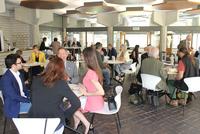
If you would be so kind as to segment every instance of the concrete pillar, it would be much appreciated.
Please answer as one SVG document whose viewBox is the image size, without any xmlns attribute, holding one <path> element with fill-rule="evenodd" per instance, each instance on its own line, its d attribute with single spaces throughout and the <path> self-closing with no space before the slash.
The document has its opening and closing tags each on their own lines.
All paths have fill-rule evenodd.
<svg viewBox="0 0 200 134">
<path fill-rule="evenodd" d="M 161 25 L 160 38 L 160 45 L 159 43 L 160 52 L 165 51 L 166 51 L 167 43 L 167 26 L 177 21 L 178 19 L 178 12 L 176 11 L 154 11 L 153 16 L 153 21 L 158 24 Z M 160 54 L 160 59 L 161 57 L 161 52 Z"/>
<path fill-rule="evenodd" d="M 0 0 L 0 14 L 2 12 L 6 12 L 5 5 L 5 0 Z"/>
<path fill-rule="evenodd" d="M 114 27 L 110 26 L 108 28 L 107 34 L 108 32 L 108 45 L 110 42 L 113 46 L 113 28 Z"/>
<path fill-rule="evenodd" d="M 162 51 L 166 51 L 166 47 L 167 37 L 167 26 L 163 26 L 161 27 L 160 36 L 160 46 L 159 44 L 160 48 L 160 53 Z"/>
<path fill-rule="evenodd" d="M 40 35 L 39 29 L 39 25 L 33 25 L 33 45 L 37 44 L 39 47 L 40 44 L 39 34 Z"/>
</svg>

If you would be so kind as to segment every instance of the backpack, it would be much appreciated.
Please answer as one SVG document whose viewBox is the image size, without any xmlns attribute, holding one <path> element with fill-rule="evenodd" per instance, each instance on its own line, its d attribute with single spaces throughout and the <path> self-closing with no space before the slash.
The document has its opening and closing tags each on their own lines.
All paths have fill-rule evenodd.
<svg viewBox="0 0 200 134">
<path fill-rule="evenodd" d="M 130 87 L 128 91 L 130 95 L 135 94 L 139 94 L 139 93 L 142 89 L 142 85 L 140 85 L 137 83 L 131 83 Z"/>
<path fill-rule="evenodd" d="M 129 96 L 129 101 L 130 103 L 135 105 L 139 105 L 143 103 L 143 99 L 141 95 L 139 94 L 133 94 Z"/>
</svg>

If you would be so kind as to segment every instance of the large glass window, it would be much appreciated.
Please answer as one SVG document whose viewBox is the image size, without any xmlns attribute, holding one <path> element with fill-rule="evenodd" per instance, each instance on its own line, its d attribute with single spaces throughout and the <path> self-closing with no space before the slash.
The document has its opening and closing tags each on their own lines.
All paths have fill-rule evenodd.
<svg viewBox="0 0 200 134">
<path fill-rule="evenodd" d="M 87 45 L 90 46 L 92 45 L 90 44 L 95 44 L 97 42 L 101 42 L 103 45 L 103 47 L 107 47 L 107 40 L 108 36 L 107 38 L 107 32 L 105 31 L 106 32 L 102 31 L 104 32 L 87 32 Z"/>
<path fill-rule="evenodd" d="M 51 37 L 51 31 L 41 31 L 40 34 L 40 39 L 42 42 L 42 38 L 44 37 L 48 38 L 47 39 L 45 44 L 47 47 L 50 46 L 52 38 Z"/>
</svg>

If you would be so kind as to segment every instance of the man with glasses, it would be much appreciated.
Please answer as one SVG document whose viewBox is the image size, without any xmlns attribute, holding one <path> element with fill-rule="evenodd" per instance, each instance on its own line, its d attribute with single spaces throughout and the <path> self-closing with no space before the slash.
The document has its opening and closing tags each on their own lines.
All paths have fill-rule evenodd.
<svg viewBox="0 0 200 134">
<path fill-rule="evenodd" d="M 29 97 L 28 89 L 25 87 L 23 78 L 22 77 L 19 72 L 22 68 L 22 62 L 20 56 L 16 54 L 9 54 L 5 59 L 5 64 L 7 68 L 7 70 L 3 76 L 2 79 L 3 90 L 2 90 L 4 98 L 4 113 L 7 118 L 14 118 L 18 117 L 18 114 L 24 112 L 28 112 L 28 111 L 31 105 Z"/>
</svg>

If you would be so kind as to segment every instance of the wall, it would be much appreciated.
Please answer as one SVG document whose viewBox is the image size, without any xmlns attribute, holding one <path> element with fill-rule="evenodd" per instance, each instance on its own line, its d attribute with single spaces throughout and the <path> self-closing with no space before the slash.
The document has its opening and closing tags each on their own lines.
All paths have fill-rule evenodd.
<svg viewBox="0 0 200 134">
<path fill-rule="evenodd" d="M 62 16 L 54 14 L 53 18 L 54 16 L 54 21 L 47 23 L 42 24 L 42 26 L 56 27 L 61 28 L 62 28 Z"/>
<path fill-rule="evenodd" d="M 31 42 L 32 44 L 31 36 L 32 38 L 31 32 L 32 34 L 31 25 L 20 22 L 14 19 L 14 13 L 9 13 L 9 15 L 0 16 L 0 28 L 3 32 L 4 36 L 4 41 L 5 49 L 3 50 L 7 50 L 8 48 L 8 43 L 13 44 L 14 41 L 15 43 L 17 48 L 27 48 L 27 47 L 32 45 Z"/>
</svg>

